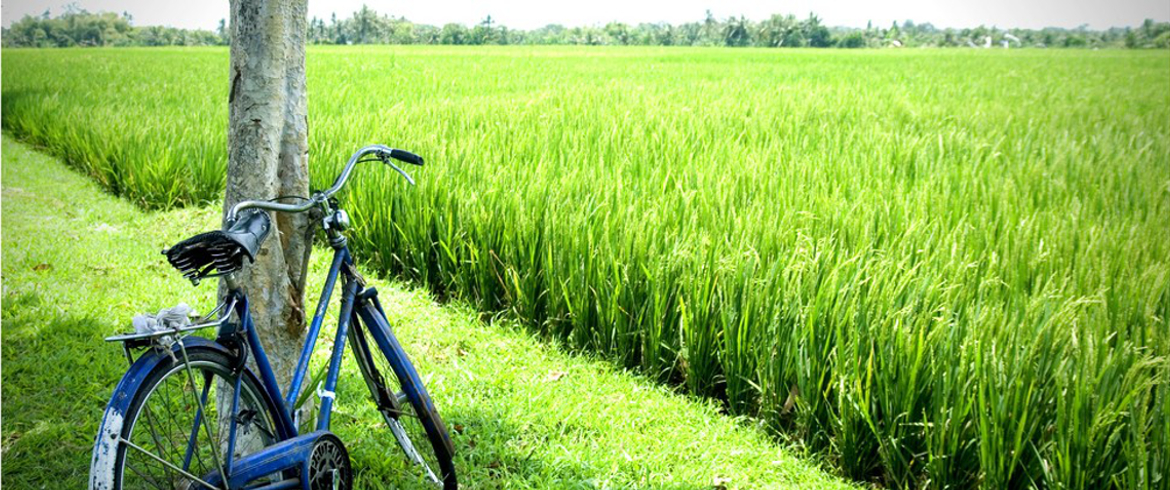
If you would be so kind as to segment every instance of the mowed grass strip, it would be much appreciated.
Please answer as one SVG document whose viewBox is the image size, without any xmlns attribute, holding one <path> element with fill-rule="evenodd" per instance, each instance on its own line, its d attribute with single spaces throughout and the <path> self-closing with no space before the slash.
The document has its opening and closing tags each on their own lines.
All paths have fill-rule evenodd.
<svg viewBox="0 0 1170 490">
<path fill-rule="evenodd" d="M 894 486 L 1138 488 L 1170 484 L 1170 239 L 1170 55 L 1164 52 L 1094 52 L 939 50 L 861 52 L 644 48 L 320 47 L 309 50 L 310 154 L 316 185 L 324 187 L 352 148 L 374 141 L 411 148 L 429 159 L 412 189 L 380 169 L 359 169 L 350 198 L 357 227 L 354 243 L 380 269 L 425 285 L 441 299 L 460 298 L 484 312 L 505 312 L 536 332 L 723 401 L 732 413 L 760 416 L 774 431 L 823 454 L 851 478 Z M 48 147 L 119 194 L 151 208 L 210 202 L 222 193 L 228 83 L 225 49 L 5 51 L 3 123 L 18 136 Z"/>
<path fill-rule="evenodd" d="M 398 335 L 422 374 L 428 377 L 428 388 L 454 436 L 459 475 L 466 488 L 704 488 L 723 481 L 728 488 L 848 488 L 845 484 L 774 444 L 761 430 L 720 414 L 714 404 L 675 394 L 651 381 L 615 370 L 610 363 L 565 354 L 503 321 L 494 327 L 481 324 L 473 311 L 462 305 L 437 306 L 426 291 L 373 279 Z M 194 233 L 215 228 L 218 207 L 147 214 L 109 195 L 63 165 L 5 136 L 3 142 L 3 415 L 3 481 L 12 488 L 85 488 L 93 439 L 105 404 L 127 365 L 118 345 L 103 343 L 102 337 L 129 329 L 130 316 L 185 301 L 203 312 L 214 306 L 215 285 L 194 288 L 165 263 L 158 251 Z M 401 454 L 371 404 L 359 371 L 347 355 L 340 382 L 333 429 L 346 441 L 354 461 L 359 488 L 380 489 L 395 486 L 385 461 Z M 317 250 L 311 272 L 318 288 L 329 262 L 328 250 Z M 326 328 L 314 362 L 327 364 L 332 327 Z"/>
</svg>

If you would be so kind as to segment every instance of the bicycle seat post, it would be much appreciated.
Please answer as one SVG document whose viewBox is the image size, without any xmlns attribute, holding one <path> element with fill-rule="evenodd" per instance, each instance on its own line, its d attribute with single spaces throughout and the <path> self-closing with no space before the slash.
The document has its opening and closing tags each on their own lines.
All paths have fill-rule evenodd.
<svg viewBox="0 0 1170 490">
<path fill-rule="evenodd" d="M 235 278 L 235 272 L 223 275 L 222 277 L 226 284 L 229 291 L 234 291 L 240 288 Z"/>
</svg>

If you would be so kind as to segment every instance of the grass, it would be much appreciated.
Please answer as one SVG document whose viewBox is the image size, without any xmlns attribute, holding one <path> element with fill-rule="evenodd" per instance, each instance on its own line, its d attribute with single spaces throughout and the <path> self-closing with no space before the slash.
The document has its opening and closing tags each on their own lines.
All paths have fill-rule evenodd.
<svg viewBox="0 0 1170 490">
<path fill-rule="evenodd" d="M 378 140 L 418 151 L 431 162 L 408 193 L 390 172 L 360 169 L 348 198 L 357 227 L 354 243 L 381 270 L 426 286 L 441 299 L 458 298 L 485 312 L 502 312 L 551 339 L 722 401 L 731 413 L 759 416 L 776 433 L 821 454 L 850 478 L 893 486 L 1143 488 L 1170 485 L 1170 232 L 1170 55 L 1164 52 L 1084 52 L 939 50 L 842 52 L 692 49 L 337 47 L 309 50 L 310 156 L 316 185 L 324 186 L 353 147 Z M 222 192 L 226 125 L 225 49 L 5 51 L 3 77 L 3 127 L 62 156 L 115 192 L 150 208 L 211 202 Z"/>
<path fill-rule="evenodd" d="M 466 488 L 710 488 L 717 477 L 728 481 L 728 488 L 846 488 L 845 484 L 777 446 L 759 429 L 719 414 L 714 404 L 675 394 L 651 381 L 614 369 L 609 363 L 566 354 L 503 322 L 486 327 L 466 305 L 437 306 L 427 292 L 398 283 L 375 280 L 399 336 L 421 370 L 431 376 L 428 386 L 449 427 L 453 427 L 459 475 Z M 118 346 L 101 342 L 103 337 L 127 329 L 131 315 L 185 301 L 204 310 L 214 305 L 214 286 L 193 288 L 165 263 L 158 250 L 217 223 L 213 208 L 147 213 L 109 195 L 62 164 L 4 136 L 3 145 L 3 414 L 3 482 L 12 488 L 84 488 L 93 438 L 107 399 L 126 366 Z M 394 451 L 389 432 L 381 429 L 355 364 L 346 356 L 333 428 L 348 443 L 361 489 L 393 486 L 382 470 Z M 321 281 L 329 256 L 321 249 L 314 254 L 313 277 Z M 328 348 L 319 348 L 316 363 L 327 363 Z"/>
</svg>

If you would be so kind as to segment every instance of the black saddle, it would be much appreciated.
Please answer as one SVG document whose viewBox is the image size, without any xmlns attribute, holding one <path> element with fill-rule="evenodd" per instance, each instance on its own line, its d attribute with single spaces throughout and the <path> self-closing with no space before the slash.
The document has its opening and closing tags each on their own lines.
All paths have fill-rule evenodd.
<svg viewBox="0 0 1170 490">
<path fill-rule="evenodd" d="M 270 232 L 271 220 L 267 212 L 253 209 L 242 212 L 239 218 L 225 229 L 203 233 L 187 239 L 163 251 L 167 258 L 168 262 L 196 285 L 204 278 L 218 276 L 234 272 L 242 268 L 245 256 L 250 262 L 254 261 L 262 243 Z"/>
</svg>

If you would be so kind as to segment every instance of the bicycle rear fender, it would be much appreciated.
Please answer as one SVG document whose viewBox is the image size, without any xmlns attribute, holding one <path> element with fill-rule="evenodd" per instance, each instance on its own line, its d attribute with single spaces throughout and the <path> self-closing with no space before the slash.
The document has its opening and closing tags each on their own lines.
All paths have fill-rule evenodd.
<svg viewBox="0 0 1170 490">
<path fill-rule="evenodd" d="M 115 388 L 103 416 L 95 441 L 91 463 L 89 489 L 94 490 L 111 490 L 105 487 L 106 482 L 113 481 L 119 438 L 123 430 L 124 415 L 132 402 L 135 394 L 152 371 L 172 354 L 151 348 L 134 362 Z M 214 349 L 230 356 L 230 352 L 221 345 L 207 339 L 192 336 L 180 340 L 187 349 L 197 347 Z M 180 347 L 177 342 L 171 349 L 173 354 L 181 356 Z"/>
</svg>

